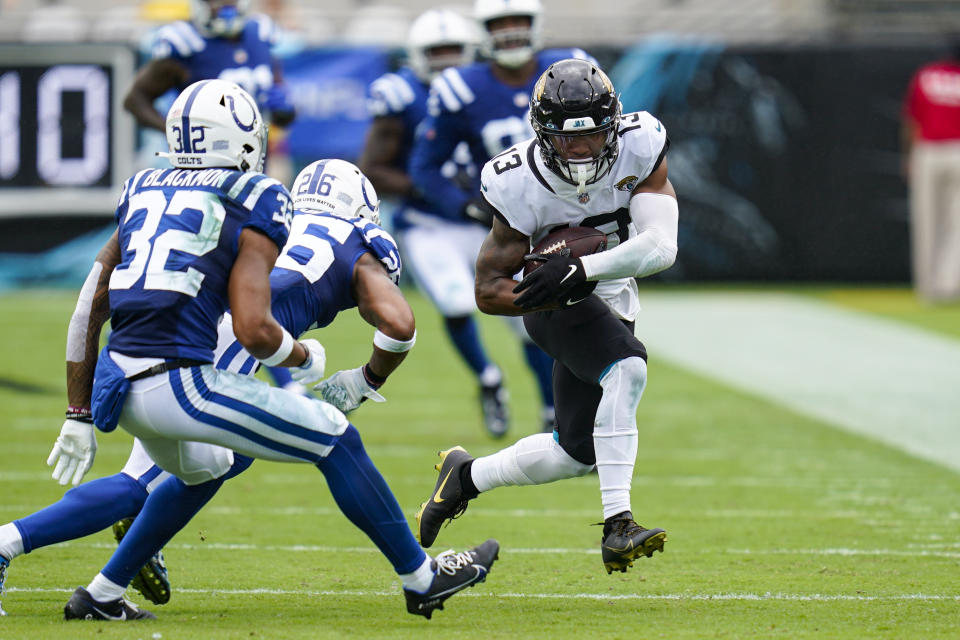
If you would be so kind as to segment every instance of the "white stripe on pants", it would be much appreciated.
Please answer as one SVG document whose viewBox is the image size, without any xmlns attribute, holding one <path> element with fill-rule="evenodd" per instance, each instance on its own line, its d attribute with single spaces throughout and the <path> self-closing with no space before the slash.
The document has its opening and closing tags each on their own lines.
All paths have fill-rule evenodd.
<svg viewBox="0 0 960 640">
<path fill-rule="evenodd" d="M 233 461 L 232 450 L 256 458 L 287 462 L 317 462 L 329 453 L 337 438 L 348 426 L 346 416 L 327 403 L 283 390 L 251 377 L 214 369 L 212 365 L 177 369 L 132 383 L 119 423 L 129 432 L 141 440 L 150 457 L 162 468 L 179 477 L 187 484 L 196 484 L 225 474 Z M 122 358 L 125 371 L 134 359 Z"/>
</svg>

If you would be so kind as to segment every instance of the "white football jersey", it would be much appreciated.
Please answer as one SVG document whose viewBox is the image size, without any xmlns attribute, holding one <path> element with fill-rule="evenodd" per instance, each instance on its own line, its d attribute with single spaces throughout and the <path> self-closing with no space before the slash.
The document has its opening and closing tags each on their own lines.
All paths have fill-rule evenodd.
<svg viewBox="0 0 960 640">
<path fill-rule="evenodd" d="M 664 126 L 648 112 L 635 112 L 621 116 L 619 135 L 619 154 L 605 178 L 586 186 L 585 194 L 578 194 L 576 186 L 563 180 L 545 166 L 535 138 L 520 143 L 488 161 L 481 172 L 481 188 L 483 196 L 502 216 L 511 228 L 530 237 L 531 247 L 556 228 L 570 226 L 590 226 L 607 234 L 607 249 L 637 235 L 638 230 L 630 216 L 629 205 L 632 190 L 652 173 L 662 159 L 667 147 L 667 136 Z M 619 317 L 632 322 L 639 312 L 638 290 L 634 277 L 600 281 L 595 292 Z"/>
</svg>

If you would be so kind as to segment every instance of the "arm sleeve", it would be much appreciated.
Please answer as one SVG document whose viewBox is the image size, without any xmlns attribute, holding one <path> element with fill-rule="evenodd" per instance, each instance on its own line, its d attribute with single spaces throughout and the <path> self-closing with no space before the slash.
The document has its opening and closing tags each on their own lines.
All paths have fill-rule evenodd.
<svg viewBox="0 0 960 640">
<path fill-rule="evenodd" d="M 677 254 L 678 210 L 677 199 L 665 194 L 643 192 L 632 196 L 630 203 L 630 215 L 639 232 L 636 236 L 609 250 L 581 258 L 587 280 L 595 281 L 627 277 L 645 277 L 664 270 L 673 265 Z"/>
</svg>

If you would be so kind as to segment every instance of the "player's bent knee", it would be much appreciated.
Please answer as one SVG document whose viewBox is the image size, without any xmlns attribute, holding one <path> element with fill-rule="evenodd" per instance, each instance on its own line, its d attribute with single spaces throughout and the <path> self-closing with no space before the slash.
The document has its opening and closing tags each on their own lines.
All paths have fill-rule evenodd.
<svg viewBox="0 0 960 640">
<path fill-rule="evenodd" d="M 600 385 L 606 391 L 611 385 L 628 384 L 633 388 L 639 387 L 641 391 L 645 387 L 647 379 L 647 365 L 643 358 L 636 356 L 631 356 L 617 361 L 608 367 L 599 380 Z"/>
<path fill-rule="evenodd" d="M 234 455 L 232 450 L 220 446 L 197 442 L 181 441 L 178 446 L 180 451 L 178 470 L 174 475 L 178 477 L 188 486 L 197 485 L 223 476 L 230 470 L 234 460 Z"/>
<path fill-rule="evenodd" d="M 552 433 L 542 433 L 527 437 L 517 442 L 517 460 L 523 474 L 535 484 L 543 484 L 563 479 L 581 476 L 591 472 L 593 464 L 584 464 L 571 457 L 554 439 Z"/>
</svg>

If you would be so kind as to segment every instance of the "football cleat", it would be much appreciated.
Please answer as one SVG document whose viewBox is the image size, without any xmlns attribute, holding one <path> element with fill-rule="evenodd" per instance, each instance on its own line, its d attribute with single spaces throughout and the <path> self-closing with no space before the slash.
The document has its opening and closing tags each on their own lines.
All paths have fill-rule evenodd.
<svg viewBox="0 0 960 640">
<path fill-rule="evenodd" d="M 663 552 L 663 548 L 666 541 L 666 533 L 662 528 L 647 529 L 634 522 L 631 511 L 626 511 L 605 520 L 601 544 L 603 564 L 609 575 L 615 570 L 626 573 L 628 567 L 632 567 L 634 559 L 640 556 L 652 557 L 654 551 Z"/>
<path fill-rule="evenodd" d="M 463 467 L 474 459 L 459 445 L 448 450 L 440 452 L 441 460 L 435 467 L 439 475 L 434 491 L 430 499 L 421 505 L 416 515 L 417 527 L 417 538 L 425 548 L 429 548 L 434 542 L 444 521 L 451 521 L 464 513 L 472 496 L 467 496 L 463 489 L 460 475 Z"/>
<path fill-rule="evenodd" d="M 94 599 L 84 587 L 78 587 L 65 606 L 64 611 L 64 620 L 89 620 L 120 621 L 150 619 L 156 619 L 155 615 L 148 611 L 140 609 L 134 604 L 122 598 L 106 602 L 101 602 Z"/>
<path fill-rule="evenodd" d="M 422 593 L 404 589 L 407 611 L 412 614 L 421 615 L 430 619 L 434 610 L 443 608 L 443 602 L 456 593 L 485 580 L 494 562 L 498 558 L 499 544 L 494 538 L 472 549 L 459 553 L 449 550 L 437 555 L 430 564 L 434 572 L 434 578 L 428 590 Z"/>
<path fill-rule="evenodd" d="M 508 394 L 501 382 L 491 386 L 481 385 L 480 390 L 480 402 L 485 428 L 492 437 L 500 438 L 506 435 L 510 425 L 509 411 L 507 406 Z"/>
<path fill-rule="evenodd" d="M 0 556 L 0 598 L 2 598 L 7 569 L 9 565 L 9 560 L 2 556 Z M 5 611 L 2 606 L 2 601 L 0 601 L 0 616 L 5 616 L 7 615 Z"/>
<path fill-rule="evenodd" d="M 131 582 L 131 586 L 141 594 L 147 600 L 158 605 L 166 604 L 171 598 L 171 588 L 162 551 L 158 551 L 136 574 Z M 127 518 L 117 522 L 113 526 L 114 537 L 118 543 L 123 539 L 133 522 L 133 518 Z"/>
</svg>

